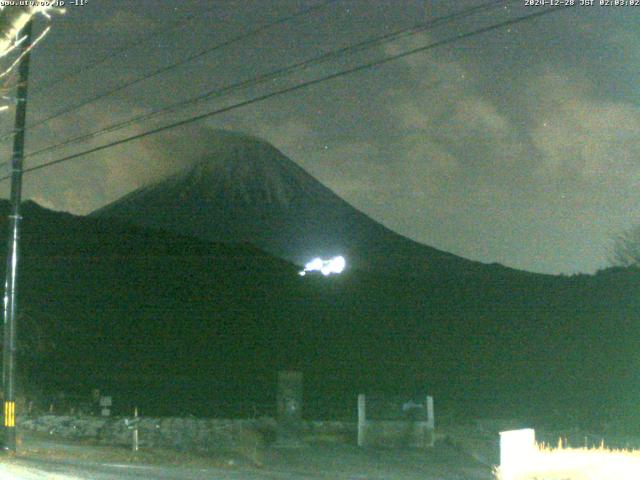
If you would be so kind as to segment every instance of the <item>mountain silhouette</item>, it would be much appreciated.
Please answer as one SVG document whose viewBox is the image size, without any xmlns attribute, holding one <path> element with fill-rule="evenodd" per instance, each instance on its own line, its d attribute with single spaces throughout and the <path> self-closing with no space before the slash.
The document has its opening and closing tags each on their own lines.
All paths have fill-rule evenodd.
<svg viewBox="0 0 640 480">
<path fill-rule="evenodd" d="M 267 142 L 257 138 L 233 132 L 219 131 L 213 133 L 213 148 L 206 157 L 177 173 L 133 192 L 93 213 L 97 217 L 113 217 L 136 225 L 169 231 L 215 242 L 246 242 L 301 266 L 315 257 L 344 255 L 349 266 L 361 269 L 380 269 L 439 273 L 445 271 L 474 272 L 507 268 L 467 260 L 411 240 L 390 230 L 350 205 Z"/>
</svg>

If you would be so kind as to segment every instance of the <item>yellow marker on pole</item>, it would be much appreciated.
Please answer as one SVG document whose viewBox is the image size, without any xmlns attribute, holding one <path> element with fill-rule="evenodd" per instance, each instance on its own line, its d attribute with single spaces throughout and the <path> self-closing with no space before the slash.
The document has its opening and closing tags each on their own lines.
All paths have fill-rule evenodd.
<svg viewBox="0 0 640 480">
<path fill-rule="evenodd" d="M 6 401 L 4 404 L 4 427 L 15 427 L 15 402 L 11 401 Z"/>
</svg>

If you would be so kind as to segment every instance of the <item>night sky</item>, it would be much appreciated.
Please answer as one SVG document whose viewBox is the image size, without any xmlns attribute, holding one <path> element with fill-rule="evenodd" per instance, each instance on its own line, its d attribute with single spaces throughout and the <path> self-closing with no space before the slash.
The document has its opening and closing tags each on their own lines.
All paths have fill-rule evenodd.
<svg viewBox="0 0 640 480">
<path fill-rule="evenodd" d="M 206 154 L 210 129 L 240 130 L 266 139 L 347 201 L 393 230 L 421 242 L 475 260 L 539 272 L 560 273 L 592 272 L 605 266 L 612 237 L 639 221 L 637 209 L 640 171 L 640 7 L 593 7 L 563 10 L 332 80 L 25 176 L 25 196 L 47 207 L 83 215 Z M 65 15 L 53 17 L 51 33 L 33 52 L 29 120 L 35 122 L 104 91 L 318 2 L 295 0 L 182 0 L 88 0 L 86 7 L 69 7 Z M 28 152 L 145 112 L 345 46 L 483 3 L 478 1 L 418 0 L 339 0 L 326 7 L 219 50 L 27 132 Z M 519 0 L 470 18 L 410 36 L 285 77 L 72 146 L 25 160 L 28 167 L 349 67 L 536 11 Z M 195 19 L 68 78 L 57 81 L 119 46 L 145 36 L 193 12 Z M 0 130 L 10 132 L 14 114 L 9 110 L 0 117 Z M 1 152 L 8 160 L 10 144 L 5 141 Z M 35 29 L 41 30 L 46 23 L 40 19 Z"/>
</svg>

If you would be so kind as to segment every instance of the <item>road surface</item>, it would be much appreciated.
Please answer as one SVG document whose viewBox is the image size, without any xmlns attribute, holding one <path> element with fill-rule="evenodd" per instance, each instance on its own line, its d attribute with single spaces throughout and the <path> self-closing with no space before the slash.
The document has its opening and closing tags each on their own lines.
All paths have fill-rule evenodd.
<svg viewBox="0 0 640 480">
<path fill-rule="evenodd" d="M 17 457 L 0 457 L 0 479 L 31 480 L 254 480 L 262 479 L 277 480 L 492 480 L 491 467 L 476 461 L 470 456 L 444 443 L 426 451 L 409 451 L 378 449 L 363 449 L 350 445 L 332 443 L 308 445 L 296 448 L 266 448 L 262 451 L 259 465 L 232 459 L 222 461 L 207 457 L 201 462 L 194 462 L 192 456 L 179 453 L 169 461 L 154 454 L 132 458 L 130 453 L 122 457 L 105 456 L 105 448 L 46 438 L 23 448 Z"/>
</svg>

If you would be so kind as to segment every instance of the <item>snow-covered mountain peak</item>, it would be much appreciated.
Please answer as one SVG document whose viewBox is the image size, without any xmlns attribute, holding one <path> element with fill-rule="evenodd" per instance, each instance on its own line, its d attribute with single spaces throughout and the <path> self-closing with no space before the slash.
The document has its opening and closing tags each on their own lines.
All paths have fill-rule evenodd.
<svg viewBox="0 0 640 480">
<path fill-rule="evenodd" d="M 256 137 L 228 131 L 216 131 L 212 139 L 211 148 L 207 155 L 175 177 L 174 181 L 181 184 L 185 188 L 196 188 L 203 197 L 222 197 L 247 204 L 253 204 L 265 202 L 278 204 L 286 208 L 291 202 L 322 186 L 318 183 L 292 161 L 270 144 Z"/>
</svg>

